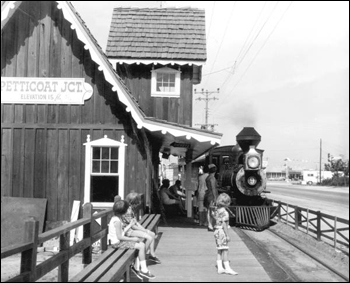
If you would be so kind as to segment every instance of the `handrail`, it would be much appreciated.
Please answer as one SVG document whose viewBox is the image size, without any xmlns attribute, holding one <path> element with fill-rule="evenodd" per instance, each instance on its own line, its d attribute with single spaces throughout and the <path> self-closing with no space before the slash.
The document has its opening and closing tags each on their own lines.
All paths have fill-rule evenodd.
<svg viewBox="0 0 350 283">
<path fill-rule="evenodd" d="M 322 241 L 322 237 L 329 240 L 333 242 L 334 249 L 339 245 L 343 245 L 349 248 L 349 235 L 345 236 L 342 232 L 346 231 L 349 232 L 349 220 L 323 213 L 322 212 L 309 209 L 290 204 L 280 201 L 273 200 L 278 206 L 278 212 L 275 216 L 279 221 L 283 221 L 288 225 L 294 226 L 295 230 L 305 229 L 307 234 L 311 233 L 310 232 L 315 234 L 318 241 Z M 344 224 L 348 227 L 342 227 L 338 224 Z M 335 223 L 333 224 L 326 220 L 331 220 Z M 328 228 L 324 229 L 325 224 Z M 326 234 L 328 233 L 333 233 L 333 235 Z"/>
<path fill-rule="evenodd" d="M 1 259 L 11 256 L 15 254 L 23 252 L 33 248 L 33 243 L 31 242 L 26 242 L 28 243 L 23 243 L 11 245 L 7 247 L 3 248 L 1 248 Z"/>
</svg>

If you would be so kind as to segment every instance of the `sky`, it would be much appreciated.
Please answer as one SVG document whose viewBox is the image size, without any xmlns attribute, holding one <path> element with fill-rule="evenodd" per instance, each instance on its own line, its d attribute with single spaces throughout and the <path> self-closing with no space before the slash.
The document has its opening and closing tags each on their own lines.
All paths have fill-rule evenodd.
<svg viewBox="0 0 350 283">
<path fill-rule="evenodd" d="M 264 149 L 264 159 L 268 161 L 268 169 L 284 169 L 288 158 L 288 166 L 294 169 L 319 169 L 320 159 L 323 165 L 327 160 L 327 154 L 349 158 L 349 1 L 194 1 L 72 1 L 72 3 L 104 51 L 105 50 L 114 7 L 190 7 L 204 9 L 206 17 L 207 61 L 202 69 L 202 82 L 194 86 L 193 117 L 193 126 L 205 123 L 205 103 L 196 99 L 204 96 L 198 93 L 203 90 L 210 92 L 210 97 L 219 99 L 209 101 L 209 123 L 215 125 L 215 131 L 223 134 L 221 145 L 236 145 L 236 135 L 245 127 L 254 127 L 261 136 L 261 142 L 257 148 Z"/>
</svg>

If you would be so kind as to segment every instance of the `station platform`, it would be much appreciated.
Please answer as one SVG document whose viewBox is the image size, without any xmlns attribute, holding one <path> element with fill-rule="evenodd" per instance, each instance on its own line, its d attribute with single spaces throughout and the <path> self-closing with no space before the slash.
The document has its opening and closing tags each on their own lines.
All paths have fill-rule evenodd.
<svg viewBox="0 0 350 283">
<path fill-rule="evenodd" d="M 151 264 L 150 260 L 148 263 L 149 270 L 157 277 L 151 282 L 273 282 L 264 269 L 239 236 L 233 229 L 230 229 L 229 257 L 231 268 L 239 274 L 234 276 L 226 274 L 217 274 L 216 263 L 216 247 L 213 232 L 209 232 L 207 228 L 194 223 L 192 219 L 183 217 L 172 219 L 167 219 L 168 225 L 160 224 L 159 231 L 160 240 L 156 249 L 156 253 L 162 262 L 161 264 Z M 140 281 L 136 276 L 132 276 L 131 280 L 135 282 Z"/>
</svg>

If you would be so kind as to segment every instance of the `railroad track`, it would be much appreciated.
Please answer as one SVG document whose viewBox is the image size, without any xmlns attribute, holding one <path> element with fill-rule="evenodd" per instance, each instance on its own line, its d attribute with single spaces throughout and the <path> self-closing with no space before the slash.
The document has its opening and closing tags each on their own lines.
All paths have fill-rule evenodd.
<svg viewBox="0 0 350 283">
<path fill-rule="evenodd" d="M 299 250 L 310 257 L 315 261 L 322 265 L 332 272 L 334 273 L 348 282 L 349 282 L 349 277 L 341 273 L 332 267 L 324 261 L 319 258 L 318 258 L 313 255 L 308 251 L 302 247 L 294 243 L 287 238 L 276 232 L 272 230 L 267 230 L 268 232 L 273 234 Z"/>
<path fill-rule="evenodd" d="M 313 268 L 305 266 L 303 271 L 303 265 L 295 267 L 295 266 L 300 259 L 300 257 L 304 258 L 304 263 L 307 262 L 310 266 L 312 261 L 308 260 L 309 257 L 318 264 L 323 266 L 324 272 L 328 276 L 332 276 L 328 274 L 335 274 L 349 283 L 349 277 L 331 266 L 325 261 L 314 255 L 303 247 L 298 245 L 279 233 L 277 233 L 271 229 L 265 230 L 262 232 L 258 232 L 250 230 L 240 229 L 235 230 L 242 238 L 246 237 L 258 247 L 257 258 L 260 262 L 258 254 L 262 252 L 266 253 L 266 258 L 261 261 L 261 263 L 266 271 L 270 269 L 270 274 L 273 278 L 276 269 L 284 270 L 283 271 L 286 276 L 283 279 L 284 282 L 293 281 L 300 281 L 301 277 L 306 276 L 312 276 L 312 272 L 305 271 Z M 264 266 L 265 263 L 270 261 L 276 261 L 276 266 Z M 293 256 L 299 259 L 292 263 Z M 282 252 L 278 251 L 280 245 L 282 249 L 286 249 Z M 279 239 L 274 241 L 273 237 Z M 254 255 L 254 248 L 251 249 Z M 317 274 L 322 271 L 317 270 Z M 299 252 L 292 252 L 296 250 Z M 285 256 L 285 259 L 281 258 Z M 318 277 L 318 274 L 314 275 Z"/>
</svg>

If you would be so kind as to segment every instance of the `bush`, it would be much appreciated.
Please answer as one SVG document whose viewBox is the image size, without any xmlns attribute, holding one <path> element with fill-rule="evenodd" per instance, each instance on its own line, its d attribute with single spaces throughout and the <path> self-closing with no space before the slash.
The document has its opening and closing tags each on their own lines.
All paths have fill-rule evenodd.
<svg viewBox="0 0 350 283">
<path fill-rule="evenodd" d="M 348 186 L 349 184 L 349 177 L 338 177 L 334 176 L 334 177 L 330 179 L 326 179 L 322 181 L 322 185 L 325 186 Z"/>
</svg>

